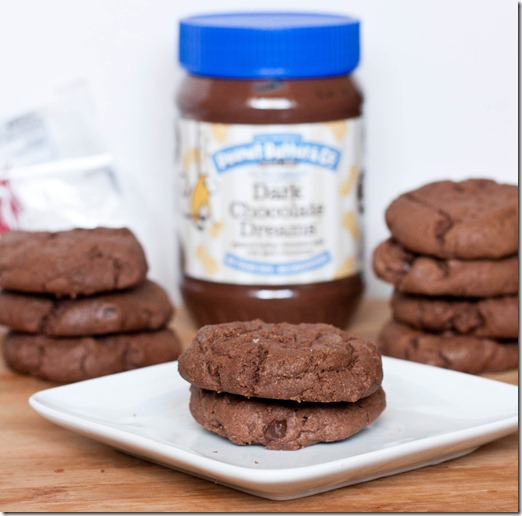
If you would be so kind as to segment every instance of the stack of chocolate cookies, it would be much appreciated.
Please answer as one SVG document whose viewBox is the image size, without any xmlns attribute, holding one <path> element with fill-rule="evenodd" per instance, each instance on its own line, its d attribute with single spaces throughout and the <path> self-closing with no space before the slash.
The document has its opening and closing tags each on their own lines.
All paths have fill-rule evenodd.
<svg viewBox="0 0 522 516">
<path fill-rule="evenodd" d="M 157 284 L 147 279 L 148 266 L 142 247 L 131 231 L 125 228 L 96 228 L 54 232 L 35 232 L 13 231 L 0 237 L 0 299 L 0 323 L 11 330 L 4 336 L 3 355 L 8 366 L 15 371 L 50 381 L 69 383 L 177 359 L 181 349 L 178 337 L 167 325 L 173 314 L 173 307 L 165 291 Z"/>
<path fill-rule="evenodd" d="M 374 345 L 327 324 L 306 324 L 294 325 L 286 323 L 269 324 L 256 320 L 204 326 L 200 329 L 191 345 L 179 356 L 178 365 L 181 376 L 191 383 L 190 410 L 195 420 L 205 428 L 239 445 L 259 444 L 273 450 L 296 450 L 316 443 L 342 440 L 364 429 L 382 413 L 386 405 L 382 382 L 382 359 Z"/>
<path fill-rule="evenodd" d="M 383 354 L 475 374 L 505 370 L 518 367 L 518 189 L 516 185 L 501 184 L 485 179 L 472 179 L 461 182 L 442 181 L 429 184 L 400 196 L 392 202 L 386 211 L 386 221 L 392 237 L 378 246 L 373 253 L 373 268 L 378 277 L 396 286 L 391 303 L 393 319 L 384 326 L 378 338 L 378 345 Z"/>
</svg>

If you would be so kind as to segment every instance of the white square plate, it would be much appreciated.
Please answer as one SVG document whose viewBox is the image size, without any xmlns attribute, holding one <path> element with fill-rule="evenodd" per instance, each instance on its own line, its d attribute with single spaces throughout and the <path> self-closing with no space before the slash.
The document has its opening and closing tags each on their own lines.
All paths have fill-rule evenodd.
<svg viewBox="0 0 522 516">
<path fill-rule="evenodd" d="M 469 453 L 481 445 L 516 431 L 518 420 L 518 387 L 500 382 L 406 361 L 383 357 L 384 387 L 387 397 L 387 408 L 377 421 L 351 438 L 335 443 L 319 444 L 296 451 L 269 451 L 260 446 L 237 446 L 225 439 L 206 431 L 193 420 L 188 409 L 189 384 L 179 376 L 176 361 L 45 390 L 32 396 L 29 401 L 33 409 L 52 422 L 142 458 L 258 496 L 275 500 L 293 499 L 438 463 Z"/>
</svg>

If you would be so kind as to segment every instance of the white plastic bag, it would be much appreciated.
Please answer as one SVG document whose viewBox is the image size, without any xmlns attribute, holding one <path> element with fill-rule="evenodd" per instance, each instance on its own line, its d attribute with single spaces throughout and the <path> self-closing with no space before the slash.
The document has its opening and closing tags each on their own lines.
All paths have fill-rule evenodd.
<svg viewBox="0 0 522 516">
<path fill-rule="evenodd" d="M 97 131 L 92 109 L 85 83 L 80 83 L 63 91 L 56 101 L 40 109 L 0 123 L 0 234 L 11 229 L 63 231 L 75 227 L 94 227 L 98 226 L 119 227 L 128 225 L 128 219 L 119 187 L 115 175 L 112 158 L 104 149 Z"/>
</svg>

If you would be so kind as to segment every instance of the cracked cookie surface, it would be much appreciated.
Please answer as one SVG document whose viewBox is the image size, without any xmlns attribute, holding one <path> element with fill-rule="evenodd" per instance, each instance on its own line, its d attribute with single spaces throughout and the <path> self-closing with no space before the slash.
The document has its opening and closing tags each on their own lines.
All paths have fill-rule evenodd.
<svg viewBox="0 0 522 516">
<path fill-rule="evenodd" d="M 373 270 L 378 277 L 393 285 L 402 292 L 432 296 L 481 297 L 506 295 L 518 293 L 518 255 L 496 260 L 461 260 L 451 259 L 445 260 L 411 253 L 390 238 L 379 244 L 373 252 Z"/>
<path fill-rule="evenodd" d="M 95 293 L 134 287 L 144 282 L 148 268 L 144 251 L 132 232 L 126 228 L 100 228 L 91 229 L 76 229 L 58 232 L 38 232 L 12 231 L 5 234 L 0 238 L 0 288 L 22 292 L 45 293 L 61 296 L 91 295 Z"/>
<path fill-rule="evenodd" d="M 285 323 L 269 324 L 258 320 L 205 326 L 198 331 L 194 340 L 179 358 L 178 365 L 181 376 L 198 387 L 218 392 L 226 392 L 251 397 L 321 402 L 347 401 L 352 402 L 370 395 L 378 389 L 382 381 L 382 365 L 380 355 L 373 344 L 365 340 L 351 336 L 342 330 L 326 324 L 302 324 L 296 325 Z"/>
<path fill-rule="evenodd" d="M 38 335 L 30 335 L 12 332 L 6 334 L 3 344 L 3 355 L 7 365 L 12 369 L 18 372 L 46 380 L 62 383 L 74 382 L 170 361 L 174 360 L 180 355 L 181 343 L 176 333 L 169 329 L 156 331 L 95 337 L 55 338 Z"/>
<path fill-rule="evenodd" d="M 419 253 L 444 258 L 475 259 L 496 259 L 516 254 L 518 249 L 518 189 L 517 185 L 501 184 L 485 179 L 470 179 L 462 182 L 444 181 L 434 182 L 412 191 L 402 194 L 390 204 L 385 213 L 386 222 L 394 239 L 410 250 Z"/>
<path fill-rule="evenodd" d="M 264 399 L 250 399 L 227 393 L 218 393 L 191 386 L 190 410 L 195 420 L 208 430 L 228 439 L 238 445 L 261 444 L 268 449 L 279 450 L 295 450 L 321 442 L 332 442 L 348 438 L 369 425 L 384 411 L 386 404 L 385 395 L 381 387 L 371 395 L 353 403 L 300 403 L 288 401 L 275 401 Z"/>
<path fill-rule="evenodd" d="M 429 333 L 414 329 L 404 324 L 392 320 L 385 324 L 378 337 L 377 344 L 380 350 L 384 355 L 468 373 L 473 374 L 502 371 L 518 367 L 518 343 L 514 341 L 499 341 L 491 339 L 465 335 L 458 335 L 451 332 L 444 332 L 439 334 Z"/>
<path fill-rule="evenodd" d="M 67 298 L 57 299 L 51 296 L 19 293 L 6 291 L 0 292 L 0 324 L 18 332 L 37 333 L 49 336 L 76 336 L 110 334 L 120 332 L 155 330 L 165 326 L 173 315 L 173 307 L 166 292 L 159 285 L 147 279 L 144 284 L 131 289 L 71 299 Z"/>
<path fill-rule="evenodd" d="M 500 339 L 518 339 L 518 295 L 487 298 L 469 299 L 431 298 L 420 296 L 408 295 L 395 291 L 391 301 L 392 315 L 397 320 L 419 329 L 438 332 L 447 331 L 463 334 Z"/>
</svg>

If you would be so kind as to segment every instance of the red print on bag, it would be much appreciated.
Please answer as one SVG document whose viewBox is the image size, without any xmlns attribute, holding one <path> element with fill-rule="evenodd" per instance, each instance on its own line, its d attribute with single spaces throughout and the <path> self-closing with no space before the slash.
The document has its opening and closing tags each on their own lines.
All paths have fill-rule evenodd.
<svg viewBox="0 0 522 516">
<path fill-rule="evenodd" d="M 22 207 L 19 201 L 17 200 L 7 179 L 0 179 L 0 234 L 4 233 L 17 227 L 18 217 L 21 211 Z"/>
</svg>

